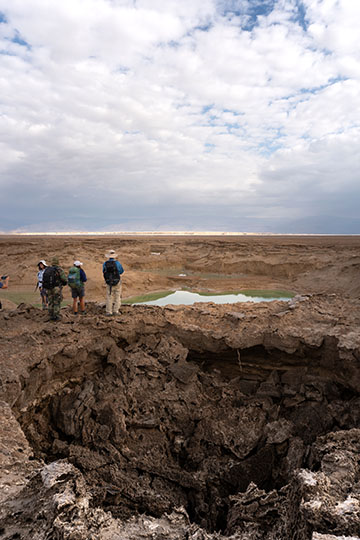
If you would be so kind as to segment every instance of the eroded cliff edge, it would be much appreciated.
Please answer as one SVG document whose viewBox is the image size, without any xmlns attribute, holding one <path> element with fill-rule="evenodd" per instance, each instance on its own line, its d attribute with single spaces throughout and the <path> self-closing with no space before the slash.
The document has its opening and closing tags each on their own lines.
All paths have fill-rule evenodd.
<svg viewBox="0 0 360 540">
<path fill-rule="evenodd" d="M 296 539 L 356 537 L 360 529 L 360 302 L 328 294 L 294 298 L 290 303 L 238 304 L 219 306 L 211 304 L 162 308 L 139 306 L 123 307 L 121 316 L 108 322 L 100 305 L 89 305 L 88 314 L 78 321 L 64 309 L 63 321 L 55 325 L 46 322 L 47 315 L 26 305 L 1 313 L 1 473 L 0 538 L 5 539 L 179 539 Z"/>
</svg>

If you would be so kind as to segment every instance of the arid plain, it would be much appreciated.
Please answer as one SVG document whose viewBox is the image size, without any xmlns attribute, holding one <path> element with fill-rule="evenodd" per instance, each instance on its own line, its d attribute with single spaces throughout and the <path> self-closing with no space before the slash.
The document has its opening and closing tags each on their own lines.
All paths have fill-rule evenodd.
<svg viewBox="0 0 360 540">
<path fill-rule="evenodd" d="M 105 290 L 102 275 L 102 264 L 105 259 L 105 252 L 110 248 L 115 249 L 125 270 L 123 281 L 123 299 L 151 292 L 187 288 L 197 291 L 238 291 L 244 289 L 280 289 L 302 294 L 324 292 L 360 297 L 360 236 L 258 236 L 242 235 L 236 236 L 162 235 L 60 236 L 10 236 L 2 235 L 0 239 L 0 273 L 10 275 L 10 286 L 8 292 L 3 291 L 3 299 L 13 297 L 12 292 L 27 292 L 32 303 L 38 299 L 36 294 L 31 296 L 36 282 L 37 263 L 41 258 L 50 261 L 52 256 L 57 255 L 63 268 L 67 271 L 76 258 L 82 261 L 88 278 L 87 291 L 87 300 L 100 301 L 104 296 Z M 70 298 L 69 290 L 64 288 L 65 299 Z"/>
</svg>

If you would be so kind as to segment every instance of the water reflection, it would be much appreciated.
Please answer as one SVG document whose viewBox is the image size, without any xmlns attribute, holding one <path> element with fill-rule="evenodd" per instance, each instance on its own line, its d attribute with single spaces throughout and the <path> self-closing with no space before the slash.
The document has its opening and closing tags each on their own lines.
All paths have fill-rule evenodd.
<svg viewBox="0 0 360 540">
<path fill-rule="evenodd" d="M 186 291 L 175 291 L 154 300 L 144 300 L 140 302 L 136 302 L 136 304 L 140 304 L 161 306 L 165 306 L 169 304 L 178 305 L 191 305 L 197 302 L 212 302 L 218 304 L 224 304 L 240 302 L 267 302 L 275 300 L 288 301 L 294 295 L 285 293 L 284 296 L 280 296 L 273 290 L 274 296 L 268 296 L 272 293 L 269 290 L 266 296 L 249 295 L 241 293 L 233 294 L 202 294 Z"/>
</svg>

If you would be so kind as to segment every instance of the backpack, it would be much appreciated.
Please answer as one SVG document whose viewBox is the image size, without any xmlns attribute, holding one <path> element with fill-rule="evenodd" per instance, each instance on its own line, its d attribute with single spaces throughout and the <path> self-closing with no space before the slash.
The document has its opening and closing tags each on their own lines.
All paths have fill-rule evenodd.
<svg viewBox="0 0 360 540">
<path fill-rule="evenodd" d="M 43 274 L 42 281 L 42 285 L 44 289 L 50 290 L 60 285 L 60 276 L 59 271 L 57 267 L 52 266 L 50 267 L 46 267 Z"/>
<path fill-rule="evenodd" d="M 70 268 L 67 280 L 68 280 L 68 285 L 72 288 L 77 289 L 82 287 L 82 283 L 80 277 L 80 268 L 74 266 Z"/>
<path fill-rule="evenodd" d="M 105 262 L 105 267 L 103 273 L 106 284 L 111 285 L 109 286 L 114 286 L 118 284 L 120 280 L 120 273 L 117 267 L 116 262 L 115 260 L 110 260 Z"/>
</svg>

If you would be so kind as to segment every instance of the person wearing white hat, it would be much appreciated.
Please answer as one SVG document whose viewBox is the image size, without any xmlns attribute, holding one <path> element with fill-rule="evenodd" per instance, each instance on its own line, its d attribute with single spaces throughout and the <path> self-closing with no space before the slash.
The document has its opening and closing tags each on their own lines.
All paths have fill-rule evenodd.
<svg viewBox="0 0 360 540">
<path fill-rule="evenodd" d="M 81 314 L 85 314 L 85 282 L 87 281 L 87 277 L 84 270 L 80 267 L 84 264 L 78 260 L 74 260 L 73 267 L 70 268 L 68 276 L 68 284 L 71 290 L 73 301 L 73 305 L 72 307 L 74 315 L 78 315 L 78 304 L 79 302 Z"/>
<path fill-rule="evenodd" d="M 45 260 L 40 260 L 37 266 L 38 266 L 37 280 L 37 284 L 35 288 L 35 292 L 36 291 L 38 287 L 39 289 L 42 305 L 42 309 L 44 310 L 48 309 L 48 297 L 46 289 L 43 286 L 43 276 L 45 269 L 47 265 Z"/>
<path fill-rule="evenodd" d="M 121 279 L 121 275 L 125 272 L 120 262 L 116 260 L 117 258 L 117 253 L 113 250 L 109 250 L 105 255 L 107 258 L 103 265 L 103 274 L 106 285 L 106 316 L 118 315 L 121 304 L 121 290 L 122 286 Z"/>
</svg>

